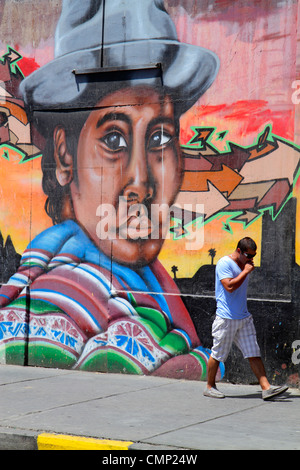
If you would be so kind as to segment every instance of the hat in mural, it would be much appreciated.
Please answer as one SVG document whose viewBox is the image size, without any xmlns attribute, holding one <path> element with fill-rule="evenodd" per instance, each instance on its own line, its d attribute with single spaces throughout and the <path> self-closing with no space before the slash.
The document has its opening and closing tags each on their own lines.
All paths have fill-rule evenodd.
<svg viewBox="0 0 300 470">
<path fill-rule="evenodd" d="M 31 110 L 53 109 L 67 109 L 77 106 L 92 106 L 93 92 L 86 93 L 97 85 L 103 95 L 116 86 L 120 87 L 122 81 L 117 72 L 112 76 L 90 74 L 76 75 L 75 70 L 83 70 L 113 68 L 137 68 L 143 64 L 161 64 L 163 86 L 176 102 L 178 114 L 181 114 L 191 107 L 209 87 L 215 79 L 219 65 L 219 59 L 214 53 L 201 47 L 182 43 L 178 41 L 175 27 L 164 6 L 163 0 L 63 0 L 62 10 L 55 34 L 55 58 L 23 80 L 21 89 L 25 102 Z M 158 82 L 157 76 L 133 75 L 132 84 L 154 84 Z"/>
</svg>

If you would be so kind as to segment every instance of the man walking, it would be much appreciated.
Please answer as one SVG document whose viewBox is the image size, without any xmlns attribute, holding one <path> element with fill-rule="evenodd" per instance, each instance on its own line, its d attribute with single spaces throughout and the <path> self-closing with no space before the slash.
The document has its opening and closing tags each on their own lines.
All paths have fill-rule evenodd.
<svg viewBox="0 0 300 470">
<path fill-rule="evenodd" d="M 267 378 L 264 366 L 261 357 L 252 316 L 249 312 L 247 306 L 247 291 L 249 275 L 254 269 L 253 259 L 256 254 L 256 243 L 248 236 L 239 241 L 236 249 L 231 255 L 222 257 L 217 264 L 215 286 L 217 306 L 216 317 L 212 326 L 213 346 L 208 365 L 207 387 L 203 395 L 214 398 L 222 398 L 226 396 L 216 388 L 215 380 L 220 361 L 224 363 L 228 356 L 233 342 L 238 346 L 244 357 L 248 359 L 252 370 L 258 380 L 262 390 L 262 398 L 266 400 L 283 393 L 289 388 L 285 385 L 279 386 L 271 386 Z"/>
</svg>

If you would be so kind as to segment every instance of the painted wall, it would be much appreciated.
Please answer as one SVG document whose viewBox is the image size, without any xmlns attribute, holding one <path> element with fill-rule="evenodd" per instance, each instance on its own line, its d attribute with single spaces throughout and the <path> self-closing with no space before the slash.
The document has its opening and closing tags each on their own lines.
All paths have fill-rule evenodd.
<svg viewBox="0 0 300 470">
<path fill-rule="evenodd" d="M 156 375 L 205 380 L 207 362 L 212 344 L 211 327 L 215 312 L 214 277 L 216 261 L 233 251 L 239 239 L 249 235 L 257 242 L 258 250 L 249 286 L 248 308 L 253 315 L 266 371 L 273 382 L 286 380 L 295 386 L 299 381 L 299 259 L 299 172 L 300 150 L 299 121 L 300 86 L 298 50 L 298 2 L 294 0 L 277 1 L 159 0 L 118 1 L 0 0 L 0 173 L 1 287 L 0 294 L 0 362 L 5 363 Z M 235 346 L 218 376 L 233 381 L 252 382 L 254 377 Z"/>
</svg>

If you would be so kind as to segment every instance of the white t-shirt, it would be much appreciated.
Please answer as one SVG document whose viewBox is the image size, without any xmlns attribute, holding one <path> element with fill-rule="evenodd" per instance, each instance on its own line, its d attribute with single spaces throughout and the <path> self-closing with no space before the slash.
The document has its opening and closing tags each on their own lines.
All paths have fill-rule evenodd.
<svg viewBox="0 0 300 470">
<path fill-rule="evenodd" d="M 237 277 L 241 272 L 241 270 L 237 263 L 228 256 L 225 256 L 219 260 L 216 266 L 215 283 L 215 290 L 217 305 L 217 315 L 223 318 L 234 319 L 242 319 L 250 315 L 247 306 L 247 290 L 249 279 L 249 274 L 240 287 L 231 293 L 228 292 L 224 287 L 221 282 L 222 279 Z"/>
</svg>

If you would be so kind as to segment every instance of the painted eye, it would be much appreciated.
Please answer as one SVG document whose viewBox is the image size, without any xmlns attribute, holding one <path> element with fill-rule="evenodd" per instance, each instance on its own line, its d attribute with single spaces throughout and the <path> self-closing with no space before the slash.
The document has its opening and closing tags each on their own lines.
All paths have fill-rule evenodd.
<svg viewBox="0 0 300 470">
<path fill-rule="evenodd" d="M 167 133 L 162 131 L 157 131 L 150 137 L 149 144 L 149 148 L 152 149 L 163 147 L 169 143 L 172 137 Z"/>
<path fill-rule="evenodd" d="M 116 132 L 111 132 L 102 139 L 101 139 L 111 151 L 119 151 L 122 149 L 127 148 L 127 144 L 124 138 L 120 133 Z"/>
</svg>

